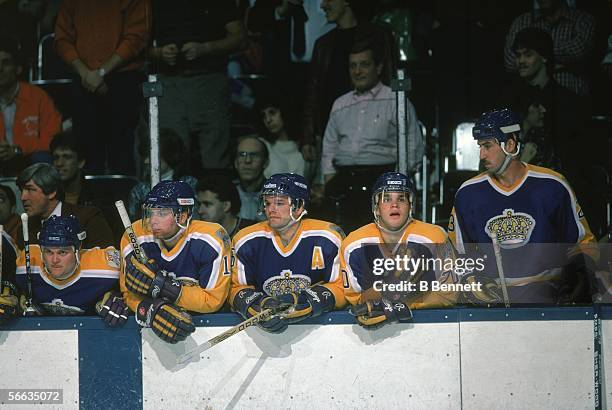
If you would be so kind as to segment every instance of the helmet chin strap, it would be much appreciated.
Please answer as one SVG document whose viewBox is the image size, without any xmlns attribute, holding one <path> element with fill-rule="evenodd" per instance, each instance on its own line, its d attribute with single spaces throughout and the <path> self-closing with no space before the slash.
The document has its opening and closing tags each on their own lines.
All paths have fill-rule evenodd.
<svg viewBox="0 0 612 410">
<path fill-rule="evenodd" d="M 511 161 L 514 158 L 519 155 L 520 149 L 520 142 L 517 141 L 517 149 L 515 153 L 510 153 L 505 149 L 506 142 L 500 143 L 498 142 L 501 148 L 505 155 L 504 161 L 500 165 L 497 169 L 492 172 L 494 174 L 500 176 L 505 172 Z"/>
<path fill-rule="evenodd" d="M 307 213 L 308 212 L 304 209 L 296 219 L 293 214 L 293 209 L 291 209 L 290 212 L 290 216 L 291 220 L 287 222 L 288 223 L 284 226 L 280 228 L 276 228 L 274 229 L 280 233 L 284 232 L 301 220 Z"/>
</svg>

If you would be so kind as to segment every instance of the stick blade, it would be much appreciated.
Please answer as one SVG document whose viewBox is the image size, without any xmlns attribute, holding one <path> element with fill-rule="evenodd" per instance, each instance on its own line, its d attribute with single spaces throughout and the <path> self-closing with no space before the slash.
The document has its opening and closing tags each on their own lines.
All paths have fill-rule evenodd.
<svg viewBox="0 0 612 410">
<path fill-rule="evenodd" d="M 177 365 L 182 365 L 195 359 L 199 358 L 200 354 L 209 349 L 213 344 L 209 341 L 207 341 L 193 349 L 183 354 L 177 358 Z"/>
</svg>

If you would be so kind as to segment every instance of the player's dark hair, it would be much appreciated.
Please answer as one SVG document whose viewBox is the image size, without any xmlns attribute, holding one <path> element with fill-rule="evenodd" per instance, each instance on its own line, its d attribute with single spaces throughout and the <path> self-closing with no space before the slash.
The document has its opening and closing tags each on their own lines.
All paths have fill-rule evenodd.
<svg viewBox="0 0 612 410">
<path fill-rule="evenodd" d="M 196 194 L 199 192 L 209 191 L 217 195 L 217 198 L 221 201 L 229 201 L 231 205 L 230 212 L 233 216 L 237 216 L 239 214 L 241 207 L 241 200 L 238 191 L 231 178 L 224 174 L 218 174 L 214 175 L 210 175 L 203 179 L 198 181 L 196 188 Z"/>
<path fill-rule="evenodd" d="M 59 133 L 54 136 L 50 144 L 50 150 L 51 154 L 58 149 L 62 148 L 65 149 L 69 149 L 73 151 L 77 154 L 77 158 L 81 160 L 85 158 L 85 149 L 81 139 L 76 136 L 71 130 L 67 130 Z"/>
<path fill-rule="evenodd" d="M 12 207 L 16 205 L 16 197 L 12 189 L 8 186 L 0 184 L 0 190 L 4 191 Z"/>
<path fill-rule="evenodd" d="M 56 193 L 56 199 L 60 200 L 60 201 L 64 199 L 64 192 L 59 173 L 51 164 L 43 163 L 36 163 L 28 167 L 21 172 L 18 177 L 16 183 L 19 188 L 23 189 L 26 183 L 31 180 L 42 190 L 45 195 L 48 195 L 54 192 Z"/>
</svg>

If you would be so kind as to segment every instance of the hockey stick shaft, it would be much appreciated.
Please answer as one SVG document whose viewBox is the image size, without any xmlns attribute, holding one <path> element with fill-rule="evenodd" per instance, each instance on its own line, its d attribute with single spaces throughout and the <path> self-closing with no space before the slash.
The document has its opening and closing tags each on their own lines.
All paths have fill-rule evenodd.
<svg viewBox="0 0 612 410">
<path fill-rule="evenodd" d="M 3 252 L 2 254 L 3 248 L 3 236 L 4 228 L 2 224 L 0 224 L 0 295 L 2 294 L 4 286 L 2 281 L 3 271 L 2 267 L 3 259 Z"/>
<path fill-rule="evenodd" d="M 500 278 L 500 282 L 502 290 L 502 294 L 504 301 L 505 307 L 508 308 L 510 307 L 510 302 L 507 289 L 507 286 L 503 269 L 503 265 L 500 246 L 498 240 L 497 235 L 494 233 L 492 237 L 492 241 L 498 272 Z"/>
<path fill-rule="evenodd" d="M 282 313 L 294 307 L 292 306 L 287 306 L 286 308 L 274 309 L 266 309 L 259 313 L 231 328 L 217 336 L 205 342 L 188 352 L 187 352 L 177 358 L 177 364 L 180 365 L 190 361 L 192 358 L 197 357 L 203 352 L 241 331 L 260 322 L 262 322 L 280 313 Z M 320 285 L 325 281 L 320 281 L 308 287 L 311 288 Z"/>
<path fill-rule="evenodd" d="M 33 307 L 32 279 L 31 270 L 30 248 L 29 239 L 28 220 L 28 216 L 26 212 L 21 214 L 22 225 L 22 229 L 24 244 L 24 249 L 26 269 L 26 293 L 27 291 L 26 309 L 24 313 L 26 316 L 35 311 Z"/>
<path fill-rule="evenodd" d="M 601 306 L 596 303 L 593 305 L 594 313 L 593 319 L 594 339 L 594 347 L 593 351 L 594 355 L 594 407 L 597 410 L 605 408 L 602 402 L 604 398 L 602 382 L 603 378 L 603 358 L 602 351 Z"/>
<path fill-rule="evenodd" d="M 124 204 L 122 200 L 119 200 L 114 203 L 117 209 L 123 225 L 126 232 L 129 240 L 133 248 L 136 257 L 141 263 L 146 263 L 147 259 L 143 249 L 137 241 L 137 237 L 134 231 L 128 214 Z"/>
<path fill-rule="evenodd" d="M 265 309 L 265 310 L 218 335 L 199 345 L 195 348 L 185 353 L 177 358 L 177 364 L 180 365 L 185 363 L 198 356 L 203 352 L 218 344 L 237 333 L 238 333 L 260 322 L 262 322 L 270 318 L 278 312 L 272 309 Z"/>
</svg>

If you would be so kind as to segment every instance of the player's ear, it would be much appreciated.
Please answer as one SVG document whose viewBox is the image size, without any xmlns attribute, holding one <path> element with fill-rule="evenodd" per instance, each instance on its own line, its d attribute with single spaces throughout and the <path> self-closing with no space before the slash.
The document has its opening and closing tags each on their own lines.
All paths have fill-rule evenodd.
<svg viewBox="0 0 612 410">
<path fill-rule="evenodd" d="M 223 209 L 224 213 L 229 213 L 230 209 L 231 209 L 231 202 L 229 201 L 223 201 Z"/>
</svg>

